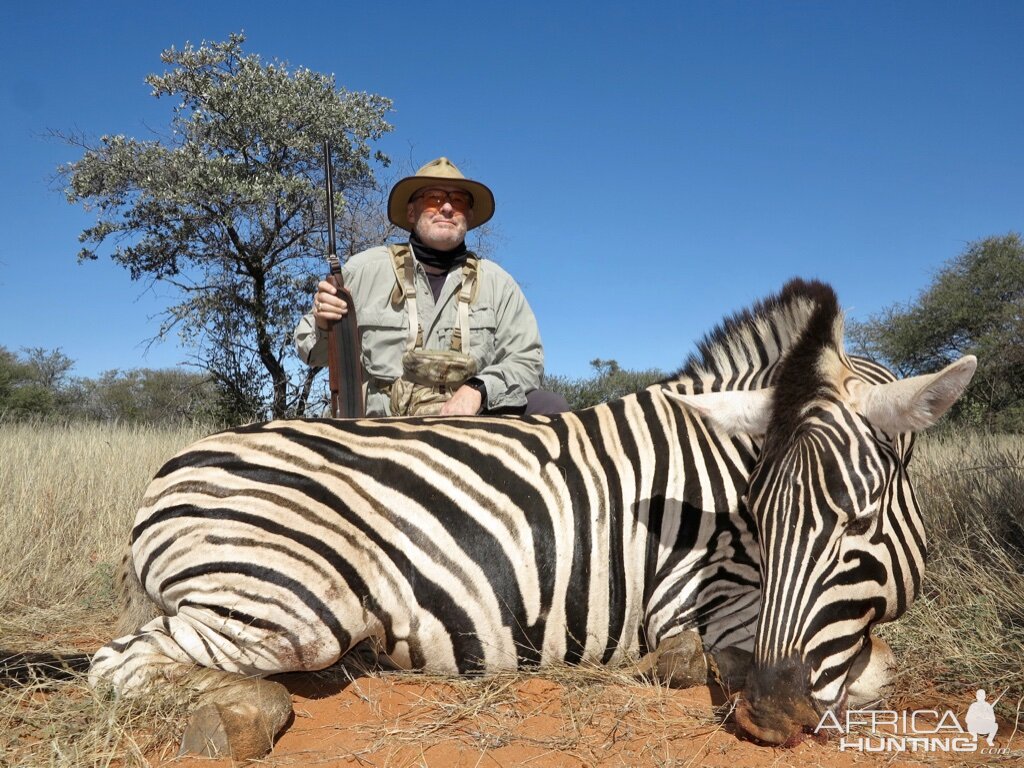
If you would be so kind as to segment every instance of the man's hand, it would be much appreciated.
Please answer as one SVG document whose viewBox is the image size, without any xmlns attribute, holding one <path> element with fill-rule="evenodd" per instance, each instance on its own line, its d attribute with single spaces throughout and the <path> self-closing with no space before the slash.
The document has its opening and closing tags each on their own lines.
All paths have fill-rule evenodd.
<svg viewBox="0 0 1024 768">
<path fill-rule="evenodd" d="M 453 415 L 475 415 L 480 412 L 482 401 L 481 393 L 473 387 L 463 384 L 441 408 L 440 415 L 444 416 Z"/>
<path fill-rule="evenodd" d="M 339 320 L 348 312 L 347 303 L 336 295 L 337 291 L 330 282 L 323 280 L 318 283 L 314 298 L 313 313 L 316 324 L 321 330 L 327 330 L 332 322 Z"/>
</svg>

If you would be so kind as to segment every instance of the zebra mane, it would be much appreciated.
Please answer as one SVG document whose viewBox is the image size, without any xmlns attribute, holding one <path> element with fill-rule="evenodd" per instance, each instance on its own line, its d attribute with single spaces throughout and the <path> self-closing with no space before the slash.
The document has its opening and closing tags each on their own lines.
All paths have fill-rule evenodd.
<svg viewBox="0 0 1024 768">
<path fill-rule="evenodd" d="M 826 346 L 836 348 L 843 336 L 836 326 L 841 319 L 837 296 L 831 287 L 819 281 L 807 281 L 798 278 L 788 281 L 780 291 L 729 317 L 701 340 L 695 353 L 689 357 L 682 369 L 668 381 L 689 379 L 695 392 L 758 389 L 777 383 L 783 368 L 794 372 L 785 379 L 802 393 L 800 402 L 805 402 L 810 391 L 816 391 L 820 381 L 810 382 L 816 369 L 815 361 Z M 806 380 L 808 387 L 801 385 Z"/>
</svg>

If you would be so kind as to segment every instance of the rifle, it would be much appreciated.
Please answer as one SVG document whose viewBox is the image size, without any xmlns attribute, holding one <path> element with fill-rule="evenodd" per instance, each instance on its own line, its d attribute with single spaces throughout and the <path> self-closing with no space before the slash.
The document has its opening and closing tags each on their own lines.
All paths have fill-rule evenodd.
<svg viewBox="0 0 1024 768">
<path fill-rule="evenodd" d="M 329 141 L 324 141 L 324 151 L 328 228 L 328 248 L 327 259 L 330 273 L 324 278 L 336 288 L 338 297 L 344 300 L 348 306 L 347 314 L 340 319 L 331 323 L 328 329 L 328 363 L 331 398 L 331 415 L 335 418 L 357 418 L 365 415 L 363 395 L 360 334 L 352 295 L 345 286 L 340 263 L 336 253 L 333 172 Z"/>
</svg>

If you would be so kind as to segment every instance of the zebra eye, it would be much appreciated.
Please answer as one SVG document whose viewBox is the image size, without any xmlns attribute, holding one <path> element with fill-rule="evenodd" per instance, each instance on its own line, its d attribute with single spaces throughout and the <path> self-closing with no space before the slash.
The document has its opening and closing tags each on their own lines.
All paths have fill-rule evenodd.
<svg viewBox="0 0 1024 768">
<path fill-rule="evenodd" d="M 856 511 L 846 525 L 845 534 L 852 536 L 859 536 L 863 535 L 872 529 L 881 512 L 883 505 L 885 487 L 883 479 L 876 475 L 873 479 L 872 485 L 868 490 L 866 499 L 858 494 L 858 500 L 850 511 Z"/>
<path fill-rule="evenodd" d="M 859 510 L 857 514 L 847 523 L 845 533 L 851 536 L 861 536 L 868 532 L 873 526 L 879 515 L 881 498 L 881 493 L 875 490 L 871 495 L 865 508 Z"/>
<path fill-rule="evenodd" d="M 865 534 L 870 530 L 874 523 L 875 519 L 875 515 L 866 515 L 855 518 L 847 524 L 845 534 L 852 536 L 861 536 Z"/>
</svg>

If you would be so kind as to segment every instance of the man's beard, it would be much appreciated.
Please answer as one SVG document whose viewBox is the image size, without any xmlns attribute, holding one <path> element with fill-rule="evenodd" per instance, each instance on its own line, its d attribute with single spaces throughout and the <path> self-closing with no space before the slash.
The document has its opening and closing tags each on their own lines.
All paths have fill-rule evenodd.
<svg viewBox="0 0 1024 768">
<path fill-rule="evenodd" d="M 429 246 L 438 250 L 450 250 L 457 247 L 464 241 L 467 232 L 457 225 L 450 227 L 435 227 L 431 222 L 427 222 L 421 227 L 417 227 L 415 231 L 420 241 Z M 425 237 L 423 230 L 427 230 L 430 234 Z"/>
</svg>

